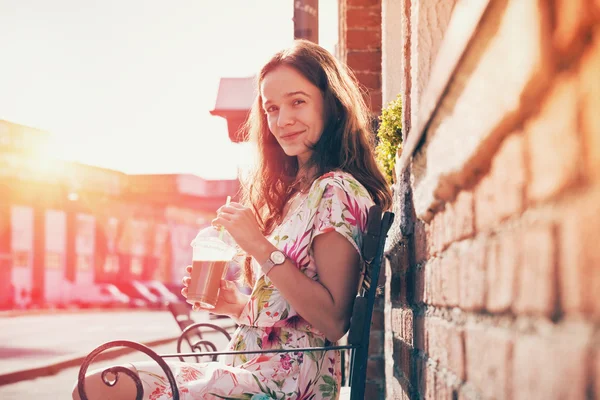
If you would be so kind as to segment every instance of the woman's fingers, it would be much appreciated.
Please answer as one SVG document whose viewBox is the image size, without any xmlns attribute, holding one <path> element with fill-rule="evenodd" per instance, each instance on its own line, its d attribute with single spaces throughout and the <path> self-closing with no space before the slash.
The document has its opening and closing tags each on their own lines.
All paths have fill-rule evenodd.
<svg viewBox="0 0 600 400">
<path fill-rule="evenodd" d="M 220 288 L 227 291 L 237 290 L 237 287 L 233 281 L 222 279 L 220 282 Z"/>
<path fill-rule="evenodd" d="M 187 298 L 188 290 L 188 289 L 189 288 L 185 287 L 181 289 L 181 293 L 183 297 L 184 296 L 186 298 Z"/>
<path fill-rule="evenodd" d="M 191 265 L 187 265 L 189 266 L 186 266 L 185 271 L 186 269 L 186 272 L 191 274 L 192 270 L 192 266 Z"/>
<path fill-rule="evenodd" d="M 187 276 L 184 276 L 182 279 L 182 284 L 187 287 L 187 285 L 188 287 L 191 280 L 191 277 Z"/>
</svg>

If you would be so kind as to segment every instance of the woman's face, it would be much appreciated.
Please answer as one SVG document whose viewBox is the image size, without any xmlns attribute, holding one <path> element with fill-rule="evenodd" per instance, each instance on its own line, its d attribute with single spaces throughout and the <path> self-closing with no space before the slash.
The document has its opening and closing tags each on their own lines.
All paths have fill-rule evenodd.
<svg viewBox="0 0 600 400">
<path fill-rule="evenodd" d="M 264 77 L 260 86 L 263 109 L 267 116 L 268 125 L 270 130 L 284 151 L 289 156 L 296 156 L 300 165 L 304 165 L 311 155 L 311 146 L 315 144 L 319 139 L 323 131 L 324 125 L 324 114 L 323 97 L 320 90 L 295 69 L 288 66 L 279 66 Z"/>
</svg>

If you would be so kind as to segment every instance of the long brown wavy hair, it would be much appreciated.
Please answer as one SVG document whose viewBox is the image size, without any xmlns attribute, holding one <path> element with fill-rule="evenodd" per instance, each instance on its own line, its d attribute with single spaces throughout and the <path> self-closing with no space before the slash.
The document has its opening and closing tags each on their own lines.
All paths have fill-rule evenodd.
<svg viewBox="0 0 600 400">
<path fill-rule="evenodd" d="M 284 206 L 296 190 L 306 190 L 315 178 L 333 170 L 340 170 L 352 174 L 366 189 L 376 203 L 386 210 L 392 206 L 392 195 L 387 183 L 375 160 L 374 154 L 375 136 L 372 130 L 371 117 L 354 75 L 324 48 L 307 40 L 296 40 L 291 47 L 278 52 L 263 66 L 257 78 L 259 91 L 245 126 L 245 132 L 248 138 L 257 144 L 259 155 L 255 170 L 242 181 L 242 201 L 253 209 L 263 234 L 268 235 L 282 221 Z M 266 114 L 262 107 L 261 84 L 267 74 L 282 65 L 292 67 L 320 90 L 324 101 L 324 130 L 319 140 L 312 147 L 313 152 L 305 170 L 312 172 L 308 179 L 298 177 L 299 167 L 296 157 L 286 155 L 269 129 Z M 249 284 L 253 281 L 249 260 L 244 269 L 244 278 Z"/>
</svg>

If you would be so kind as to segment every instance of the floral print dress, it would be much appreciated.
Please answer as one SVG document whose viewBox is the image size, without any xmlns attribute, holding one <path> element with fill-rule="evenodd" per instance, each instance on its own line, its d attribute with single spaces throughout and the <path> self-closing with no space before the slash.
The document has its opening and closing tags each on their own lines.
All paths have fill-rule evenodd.
<svg viewBox="0 0 600 400">
<path fill-rule="evenodd" d="M 177 379 L 181 399 L 241 399 L 254 400 L 277 399 L 338 399 L 341 377 L 340 351 L 318 352 L 221 356 L 218 362 L 194 363 L 171 362 L 167 361 Z M 368 211 L 373 202 L 365 188 L 350 174 L 336 171 L 328 173 L 315 180 L 307 194 L 267 239 L 288 256 L 306 276 L 318 280 L 318 270 L 312 252 L 312 242 L 318 235 L 332 231 L 339 232 L 360 252 Z M 245 307 L 238 320 L 240 324 L 226 350 L 255 350 L 260 349 L 316 347 L 328 344 L 325 336 L 310 325 L 293 309 L 267 277 L 260 273 L 254 286 L 249 302 Z M 144 386 L 145 399 L 172 399 L 170 387 L 160 368 L 149 363 L 137 363 L 136 367 Z"/>
</svg>

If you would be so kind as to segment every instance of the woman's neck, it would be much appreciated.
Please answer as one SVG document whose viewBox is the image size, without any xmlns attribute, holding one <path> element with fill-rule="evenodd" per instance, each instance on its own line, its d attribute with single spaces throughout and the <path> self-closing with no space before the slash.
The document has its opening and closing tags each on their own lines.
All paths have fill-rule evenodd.
<svg viewBox="0 0 600 400">
<path fill-rule="evenodd" d="M 295 184 L 295 190 L 302 192 L 307 191 L 310 187 L 313 181 L 316 177 L 317 171 L 317 167 L 313 167 L 307 168 L 306 166 L 300 167 L 296 175 Z"/>
</svg>

